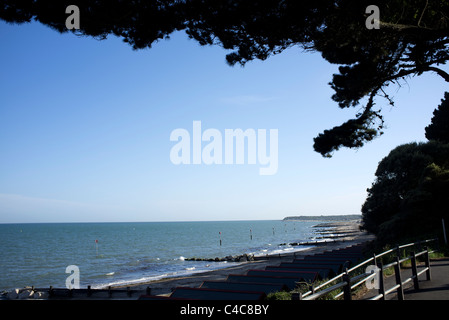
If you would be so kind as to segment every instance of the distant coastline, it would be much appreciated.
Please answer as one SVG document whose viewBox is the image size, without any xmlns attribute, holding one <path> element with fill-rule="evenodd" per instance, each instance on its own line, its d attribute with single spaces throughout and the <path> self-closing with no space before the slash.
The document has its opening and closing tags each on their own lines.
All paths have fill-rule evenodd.
<svg viewBox="0 0 449 320">
<path fill-rule="evenodd" d="M 309 216 L 289 216 L 284 218 L 283 221 L 295 220 L 296 221 L 346 221 L 355 220 L 359 220 L 363 217 L 359 214 L 352 214 L 350 215 L 331 215 Z"/>
</svg>

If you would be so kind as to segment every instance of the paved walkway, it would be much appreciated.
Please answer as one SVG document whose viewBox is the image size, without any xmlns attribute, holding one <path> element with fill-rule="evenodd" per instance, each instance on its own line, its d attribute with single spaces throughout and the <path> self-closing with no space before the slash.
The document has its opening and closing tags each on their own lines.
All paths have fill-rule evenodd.
<svg viewBox="0 0 449 320">
<path fill-rule="evenodd" d="M 416 290 L 412 287 L 408 289 L 404 290 L 405 298 L 407 300 L 449 300 L 449 260 L 447 257 L 446 259 L 436 260 L 431 260 L 431 280 L 427 281 L 424 274 L 420 276 L 423 280 L 420 279 L 419 284 L 419 290 Z"/>
<path fill-rule="evenodd" d="M 439 259 L 431 260 L 430 266 L 431 274 L 431 281 L 426 280 L 426 274 L 424 273 L 419 276 L 419 290 L 414 289 L 412 281 L 404 285 L 404 300 L 449 300 L 449 258 L 445 258 L 443 259 Z M 385 287 L 386 289 L 390 288 L 396 284 L 394 275 L 385 278 Z M 402 281 L 411 276 L 411 268 L 406 268 L 401 270 Z M 377 290 L 370 290 L 364 295 L 363 299 L 368 299 L 378 294 Z M 395 290 L 392 294 L 387 295 L 387 300 L 397 300 L 397 294 Z M 421 268 L 418 267 L 419 272 Z"/>
</svg>

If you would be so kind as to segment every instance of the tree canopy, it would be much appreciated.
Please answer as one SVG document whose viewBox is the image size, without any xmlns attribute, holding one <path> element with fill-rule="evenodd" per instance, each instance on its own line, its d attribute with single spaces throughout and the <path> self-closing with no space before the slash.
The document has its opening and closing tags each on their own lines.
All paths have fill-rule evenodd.
<svg viewBox="0 0 449 320">
<path fill-rule="evenodd" d="M 425 135 L 428 140 L 434 140 L 439 141 L 445 143 L 449 143 L 449 93 L 445 92 L 444 98 L 438 108 L 434 110 L 433 115 L 434 115 L 431 121 L 431 124 L 425 128 Z"/>
<path fill-rule="evenodd" d="M 386 243 L 396 241 L 403 238 L 420 236 L 440 229 L 442 217 L 449 221 L 449 213 L 447 209 L 449 205 L 449 200 L 447 196 L 449 192 L 449 142 L 439 138 L 448 134 L 443 130 L 434 129 L 431 141 L 419 143 L 414 142 L 396 147 L 379 164 L 375 174 L 377 178 L 368 190 L 368 196 L 362 208 L 363 226 L 366 230 L 377 235 L 379 241 Z M 449 123 L 449 113 L 435 112 L 431 127 L 435 124 Z M 445 105 L 445 100 L 440 107 Z"/>
<path fill-rule="evenodd" d="M 340 65 L 339 74 L 334 74 L 330 85 L 335 92 L 332 98 L 340 108 L 357 107 L 362 111 L 341 125 L 325 131 L 314 138 L 314 150 L 328 157 L 341 147 L 358 148 L 383 133 L 383 119 L 381 108 L 375 109 L 376 98 L 383 97 L 388 104 L 394 103 L 384 89 L 391 84 L 411 76 L 420 75 L 426 72 L 434 72 L 449 83 L 449 74 L 439 67 L 448 60 L 449 28 L 449 0 L 380 0 L 376 3 L 380 13 L 379 29 L 368 29 L 365 22 L 369 17 L 365 9 L 373 3 L 367 0 L 320 0 L 308 1 L 286 0 L 164 0 L 151 1 L 137 0 L 99 0 L 95 1 L 81 0 L 70 1 L 28 0 L 17 1 L 3 0 L 0 6 L 0 18 L 11 23 L 23 23 L 35 20 L 60 32 L 69 32 L 65 25 L 67 15 L 64 10 L 70 5 L 77 5 L 80 10 L 80 30 L 70 30 L 78 35 L 105 39 L 109 34 L 121 37 L 135 49 L 150 48 L 154 42 L 168 37 L 175 31 L 184 30 L 188 36 L 203 45 L 218 45 L 230 51 L 226 57 L 227 63 L 244 65 L 254 59 L 264 60 L 293 46 L 298 46 L 304 50 L 318 52 L 331 63 Z"/>
</svg>

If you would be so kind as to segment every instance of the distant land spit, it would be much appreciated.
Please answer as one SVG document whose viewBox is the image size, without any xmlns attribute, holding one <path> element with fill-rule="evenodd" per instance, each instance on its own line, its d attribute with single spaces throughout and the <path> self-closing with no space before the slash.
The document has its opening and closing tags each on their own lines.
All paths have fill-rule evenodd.
<svg viewBox="0 0 449 320">
<path fill-rule="evenodd" d="M 353 214 L 351 215 L 330 215 L 310 216 L 289 216 L 284 218 L 283 221 L 293 220 L 308 221 L 344 221 L 355 220 L 359 220 L 363 217 L 359 214 Z"/>
</svg>

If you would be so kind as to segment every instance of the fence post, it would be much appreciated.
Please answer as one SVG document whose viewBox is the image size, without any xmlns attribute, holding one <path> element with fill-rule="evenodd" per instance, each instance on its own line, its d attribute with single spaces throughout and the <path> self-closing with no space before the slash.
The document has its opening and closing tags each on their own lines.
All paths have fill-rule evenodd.
<svg viewBox="0 0 449 320">
<path fill-rule="evenodd" d="M 351 286 L 350 277 L 346 270 L 346 273 L 344 274 L 342 279 L 347 283 L 344 287 L 344 300 L 352 300 L 351 291 Z"/>
<path fill-rule="evenodd" d="M 400 249 L 399 245 L 397 245 L 396 250 L 397 255 L 400 259 L 401 253 L 400 254 Z"/>
<path fill-rule="evenodd" d="M 425 258 L 425 265 L 427 269 L 426 274 L 426 280 L 430 281 L 431 279 L 430 265 L 430 261 L 428 248 L 427 246 L 425 247 L 426 253 L 424 254 Z"/>
<path fill-rule="evenodd" d="M 313 283 L 309 286 L 309 289 L 313 295 L 315 292 L 314 284 Z"/>
<path fill-rule="evenodd" d="M 381 300 L 385 300 L 385 289 L 384 285 L 383 268 L 383 263 L 381 262 L 380 261 L 378 266 L 379 268 L 379 273 L 378 277 L 379 281 L 379 294 L 382 294 L 382 296 Z"/>
<path fill-rule="evenodd" d="M 414 287 L 415 290 L 419 290 L 419 284 L 417 268 L 416 260 L 416 256 L 415 252 L 412 252 L 411 265 L 412 263 L 412 273 L 413 277 Z"/>
<path fill-rule="evenodd" d="M 401 278 L 400 263 L 399 261 L 400 259 L 397 255 L 396 259 L 396 263 L 394 266 L 395 271 L 396 283 L 400 287 L 397 289 L 398 299 L 399 300 L 404 300 L 404 295 L 402 282 Z"/>
<path fill-rule="evenodd" d="M 442 219 L 442 223 L 443 233 L 445 245 L 449 244 L 448 243 L 447 239 L 446 234 L 445 222 L 444 219 Z"/>
</svg>

